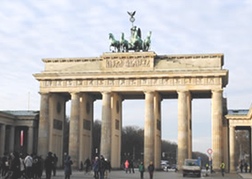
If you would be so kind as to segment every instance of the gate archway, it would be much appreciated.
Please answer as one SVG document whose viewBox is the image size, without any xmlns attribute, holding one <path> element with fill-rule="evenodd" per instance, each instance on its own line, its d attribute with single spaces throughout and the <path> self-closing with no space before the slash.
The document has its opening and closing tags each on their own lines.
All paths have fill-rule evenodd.
<svg viewBox="0 0 252 179">
<path fill-rule="evenodd" d="M 154 161 L 155 166 L 160 166 L 161 150 L 161 122 L 160 107 L 162 99 L 178 99 L 178 169 L 182 166 L 184 159 L 190 157 L 192 151 L 191 138 L 191 101 L 196 98 L 211 98 L 212 102 L 212 147 L 214 156 L 212 164 L 214 169 L 218 169 L 222 160 L 228 161 L 228 150 L 227 146 L 223 146 L 227 141 L 227 127 L 223 123 L 223 88 L 228 84 L 228 70 L 223 69 L 224 54 L 218 54 L 174 55 L 158 55 L 153 52 L 129 52 L 125 53 L 103 53 L 100 57 L 90 58 L 67 58 L 43 59 L 45 66 L 45 71 L 33 75 L 40 83 L 41 105 L 40 111 L 39 138 L 38 154 L 46 155 L 48 151 L 52 151 L 59 156 L 63 156 L 61 149 L 63 142 L 63 132 L 65 112 L 65 101 L 71 100 L 70 128 L 69 137 L 69 153 L 76 166 L 87 157 L 91 157 L 91 150 L 93 114 L 93 102 L 97 99 L 102 99 L 102 129 L 100 153 L 110 160 L 113 168 L 120 167 L 120 162 L 122 118 L 122 103 L 124 99 L 145 99 L 144 144 L 144 163 L 146 167 L 150 161 Z"/>
</svg>

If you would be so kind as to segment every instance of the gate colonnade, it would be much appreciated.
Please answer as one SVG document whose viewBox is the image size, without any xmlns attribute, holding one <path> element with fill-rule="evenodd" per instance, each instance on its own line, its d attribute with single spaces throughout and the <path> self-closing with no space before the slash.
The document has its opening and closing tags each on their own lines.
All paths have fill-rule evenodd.
<svg viewBox="0 0 252 179">
<path fill-rule="evenodd" d="M 27 153 L 31 154 L 36 152 L 37 150 L 37 135 L 38 131 L 37 131 L 39 112 L 37 111 L 29 111 L 19 110 L 13 111 L 7 110 L 9 111 L 0 111 L 0 154 L 1 158 L 5 153 L 7 155 L 15 151 L 17 151 L 21 152 L 25 154 Z"/>
<path fill-rule="evenodd" d="M 235 156 L 236 150 L 235 152 L 236 140 L 237 142 L 236 135 L 236 130 L 247 130 L 249 135 L 248 134 L 249 144 L 249 155 L 248 162 L 250 167 L 250 171 L 251 173 L 252 159 L 252 132 L 251 127 L 252 129 L 252 122 L 251 124 L 252 118 L 252 105 L 251 105 L 249 110 L 228 110 L 228 113 L 225 117 L 229 124 L 229 159 L 230 171 L 232 172 L 236 172 L 237 170 L 237 162 Z"/>
<path fill-rule="evenodd" d="M 71 106 L 69 140 L 69 154 L 77 167 L 80 162 L 91 156 L 91 151 L 93 115 L 93 102 L 98 99 L 102 99 L 102 117 L 100 153 L 110 160 L 113 168 L 120 167 L 122 116 L 122 101 L 128 99 L 145 99 L 144 138 L 144 163 L 146 167 L 150 161 L 153 161 L 155 166 L 159 166 L 161 157 L 161 103 L 162 99 L 178 99 L 178 155 L 177 162 L 179 170 L 183 163 L 184 159 L 192 157 L 192 132 L 191 121 L 193 120 L 191 114 L 192 108 L 191 103 L 194 98 L 212 98 L 212 131 L 213 169 L 218 169 L 222 160 L 228 163 L 228 148 L 225 144 L 228 140 L 227 127 L 223 121 L 223 88 L 228 84 L 228 70 L 222 69 L 224 58 L 223 54 L 170 55 L 157 55 L 153 52 L 131 52 L 127 53 L 103 53 L 100 57 L 92 58 L 66 58 L 44 59 L 45 67 L 45 71 L 33 75 L 40 83 L 41 105 L 40 113 L 38 154 L 46 155 L 48 151 L 52 151 L 59 156 L 63 156 L 62 146 L 63 142 L 63 132 L 65 113 L 66 109 L 65 104 L 67 100 L 71 100 Z"/>
</svg>

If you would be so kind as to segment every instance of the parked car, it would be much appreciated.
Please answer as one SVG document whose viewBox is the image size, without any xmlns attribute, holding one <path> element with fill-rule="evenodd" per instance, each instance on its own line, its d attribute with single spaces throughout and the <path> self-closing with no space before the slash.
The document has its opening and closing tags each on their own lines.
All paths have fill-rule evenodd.
<svg viewBox="0 0 252 179">
<path fill-rule="evenodd" d="M 172 168 L 171 167 L 169 163 L 170 162 L 166 160 L 162 160 L 161 163 L 161 167 L 164 171 L 168 172 L 168 169 Z"/>
</svg>

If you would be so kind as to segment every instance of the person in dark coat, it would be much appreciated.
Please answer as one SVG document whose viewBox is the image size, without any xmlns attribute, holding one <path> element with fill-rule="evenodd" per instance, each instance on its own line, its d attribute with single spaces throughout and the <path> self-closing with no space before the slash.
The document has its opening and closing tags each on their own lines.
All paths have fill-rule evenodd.
<svg viewBox="0 0 252 179">
<path fill-rule="evenodd" d="M 34 170 L 34 178 L 36 178 L 41 179 L 43 171 L 43 160 L 41 156 L 36 156 L 34 159 L 35 163 L 34 161 L 33 165 L 34 169 L 33 167 Z"/>
<path fill-rule="evenodd" d="M 46 173 L 46 179 L 51 179 L 52 171 L 54 163 L 54 158 L 53 160 L 52 152 L 48 152 L 48 154 L 44 162 L 44 166 Z"/>
<path fill-rule="evenodd" d="M 154 179 L 153 178 L 154 169 L 155 169 L 152 161 L 151 161 L 148 167 L 148 171 L 149 173 L 150 179 Z"/>
<path fill-rule="evenodd" d="M 15 152 L 14 152 L 12 157 L 13 157 L 11 161 L 10 170 L 12 171 L 12 175 L 11 178 L 14 179 L 18 179 L 20 176 L 20 164 L 19 153 Z"/>
<path fill-rule="evenodd" d="M 53 157 L 54 161 L 53 170 L 53 176 L 56 176 L 56 172 L 57 168 L 58 158 L 56 154 L 54 154 Z"/>
<path fill-rule="evenodd" d="M 105 157 L 104 159 L 103 155 L 101 155 L 99 165 L 99 169 L 100 179 L 104 179 L 104 177 L 106 166 Z"/>
<path fill-rule="evenodd" d="M 70 175 L 72 174 L 72 170 L 71 166 L 73 163 L 70 156 L 67 156 L 65 161 L 64 162 L 64 167 L 65 179 L 70 179 Z"/>
<path fill-rule="evenodd" d="M 87 158 L 84 163 L 85 168 L 85 172 L 88 173 L 91 166 L 91 162 L 89 158 Z"/>
</svg>

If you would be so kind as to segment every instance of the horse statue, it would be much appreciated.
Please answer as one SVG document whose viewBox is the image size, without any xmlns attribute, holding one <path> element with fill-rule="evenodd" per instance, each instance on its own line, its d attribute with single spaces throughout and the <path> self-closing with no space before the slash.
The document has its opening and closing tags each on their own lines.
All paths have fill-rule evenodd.
<svg viewBox="0 0 252 179">
<path fill-rule="evenodd" d="M 109 33 L 110 47 L 110 51 L 115 52 L 120 52 L 120 42 L 114 38 L 113 34 L 111 33 Z M 111 50 L 111 47 L 114 47 L 114 50 Z"/>
<path fill-rule="evenodd" d="M 135 28 L 134 30 L 133 28 L 132 35 L 130 41 L 130 48 L 128 49 L 135 50 L 137 52 L 138 52 L 143 49 L 143 42 L 141 38 L 141 29 L 139 28 Z"/>
<path fill-rule="evenodd" d="M 121 52 L 128 52 L 129 48 L 129 44 L 127 40 L 125 40 L 124 35 L 124 33 L 122 33 L 120 42 L 120 46 Z"/>
<path fill-rule="evenodd" d="M 143 43 L 143 51 L 148 51 L 150 47 L 151 41 L 150 37 L 151 39 L 151 33 L 153 32 L 149 31 L 149 33 L 148 33 L 146 38 Z"/>
</svg>

